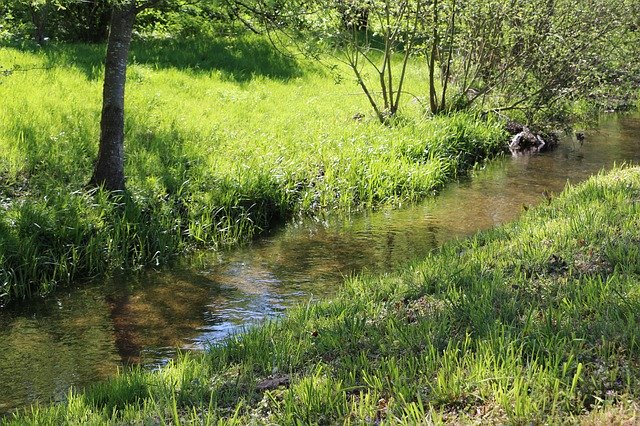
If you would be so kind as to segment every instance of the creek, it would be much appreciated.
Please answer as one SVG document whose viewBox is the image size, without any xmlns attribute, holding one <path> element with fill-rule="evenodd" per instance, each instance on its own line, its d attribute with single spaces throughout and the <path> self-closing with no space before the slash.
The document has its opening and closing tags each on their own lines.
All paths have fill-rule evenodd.
<svg viewBox="0 0 640 426">
<path fill-rule="evenodd" d="M 32 403 L 64 400 L 71 386 L 81 388 L 112 375 L 124 365 L 139 364 L 152 369 L 163 365 L 180 350 L 200 350 L 252 324 L 282 315 L 290 305 L 329 296 L 336 291 L 347 276 L 364 272 L 376 274 L 393 271 L 412 260 L 423 257 L 446 241 L 496 226 L 516 218 L 524 208 L 543 202 L 550 193 L 559 193 L 568 182 L 575 184 L 617 163 L 638 164 L 640 160 L 640 114 L 605 117 L 597 128 L 587 132 L 584 144 L 566 136 L 557 150 L 539 155 L 494 160 L 468 178 L 449 186 L 437 197 L 405 208 L 362 214 L 347 219 L 299 220 L 273 232 L 246 246 L 223 253 L 199 253 L 169 270 L 149 270 L 139 274 L 120 274 L 102 281 L 69 288 L 45 299 L 0 311 L 0 414 Z"/>
</svg>

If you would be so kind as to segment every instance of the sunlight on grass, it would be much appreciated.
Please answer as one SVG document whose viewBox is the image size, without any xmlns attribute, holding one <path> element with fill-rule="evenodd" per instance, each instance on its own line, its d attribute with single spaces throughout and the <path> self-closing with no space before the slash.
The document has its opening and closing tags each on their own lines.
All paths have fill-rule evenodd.
<svg viewBox="0 0 640 426">
<path fill-rule="evenodd" d="M 102 48 L 80 45 L 54 46 L 33 52 L 0 48 L 0 62 L 17 70 L 0 81 L 0 245 L 1 302 L 46 293 L 59 284 L 100 274 L 112 268 L 162 264 L 192 247 L 216 247 L 250 239 L 268 227 L 297 215 L 345 214 L 382 205 L 400 206 L 429 196 L 477 162 L 502 152 L 504 136 L 499 123 L 483 122 L 468 114 L 426 119 L 418 101 L 407 95 L 405 113 L 396 127 L 380 126 L 355 84 L 348 79 L 337 85 L 331 75 L 266 48 L 264 38 L 249 37 L 194 45 L 157 41 L 140 41 L 132 48 L 132 62 L 128 74 L 125 133 L 127 193 L 114 197 L 87 191 L 99 135 Z M 417 66 L 408 79 L 408 90 L 419 93 L 424 80 Z"/>
<path fill-rule="evenodd" d="M 157 372 L 128 371 L 79 395 L 72 395 L 66 404 L 28 410 L 13 417 L 14 424 L 73 422 L 207 424 L 466 424 L 479 422 L 508 424 L 555 423 L 563 422 L 593 424 L 637 419 L 639 343 L 637 314 L 640 310 L 638 230 L 640 226 L 640 168 L 619 168 L 567 190 L 548 205 L 529 210 L 519 221 L 463 240 L 452 242 L 423 260 L 393 275 L 352 278 L 335 299 L 290 309 L 286 318 L 257 326 L 240 335 L 232 336 L 201 354 L 186 354 Z"/>
</svg>

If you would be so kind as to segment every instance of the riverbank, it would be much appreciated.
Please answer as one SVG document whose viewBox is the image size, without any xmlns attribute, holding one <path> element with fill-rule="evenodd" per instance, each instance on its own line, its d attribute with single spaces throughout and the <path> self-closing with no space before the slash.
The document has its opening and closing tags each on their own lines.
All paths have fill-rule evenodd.
<svg viewBox="0 0 640 426">
<path fill-rule="evenodd" d="M 331 75 L 276 52 L 263 37 L 193 41 L 188 47 L 171 40 L 138 41 L 133 47 L 127 86 L 126 151 L 127 193 L 115 198 L 86 189 L 96 155 L 99 126 L 103 46 L 53 45 L 35 51 L 0 48 L 0 64 L 16 71 L 3 76 L 0 86 L 0 237 L 0 304 L 49 293 L 56 286 L 100 275 L 112 269 L 162 265 L 192 248 L 208 248 L 236 244 L 296 215 L 319 215 L 410 203 L 431 194 L 475 164 L 502 151 L 505 137 L 499 123 L 482 121 L 467 114 L 425 120 L 419 104 L 408 98 L 400 126 L 380 126 L 357 87 L 346 80 L 338 84 Z M 413 67 L 407 81 L 407 90 L 422 91 L 421 67 Z"/>
<path fill-rule="evenodd" d="M 221 420 L 228 424 L 269 423 L 403 422 L 409 424 L 429 422 L 550 423 L 569 421 L 590 424 L 621 422 L 638 414 L 638 330 L 640 258 L 640 168 L 623 168 L 592 179 L 525 213 L 519 221 L 446 246 L 398 274 L 351 279 L 335 299 L 290 310 L 285 319 L 260 326 L 224 342 L 202 355 L 188 354 L 158 372 L 131 371 L 72 397 L 67 404 L 35 409 L 15 419 L 16 423 L 138 422 L 211 423 Z"/>
</svg>

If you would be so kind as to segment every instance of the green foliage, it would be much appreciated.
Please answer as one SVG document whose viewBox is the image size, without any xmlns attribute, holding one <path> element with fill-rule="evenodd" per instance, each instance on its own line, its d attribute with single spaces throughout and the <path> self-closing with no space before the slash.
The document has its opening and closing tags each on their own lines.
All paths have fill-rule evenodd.
<svg viewBox="0 0 640 426">
<path fill-rule="evenodd" d="M 347 64 L 348 70 L 366 95 L 379 120 L 390 125 L 400 106 L 400 98 L 408 95 L 424 100 L 425 110 L 432 114 L 472 109 L 495 113 L 530 123 L 570 119 L 570 103 L 583 98 L 605 110 L 623 109 L 633 105 L 640 72 L 638 1 L 627 0 L 535 1 L 477 0 L 406 0 L 395 2 L 384 0 L 299 0 L 288 2 L 265 0 L 221 0 L 213 2 L 164 0 L 142 9 L 137 20 L 137 32 L 145 36 L 188 39 L 236 34 L 247 28 L 255 32 L 269 31 L 273 39 L 318 59 L 326 59 L 326 52 L 333 51 L 334 58 Z M 31 37 L 41 45 L 47 40 L 95 42 L 106 39 L 110 2 L 69 0 L 20 0 L 0 7 L 0 38 Z M 423 59 L 427 68 L 422 77 L 429 83 L 418 94 L 405 90 L 404 81 L 408 61 L 411 56 Z M 418 61 L 412 60 L 410 67 L 415 67 Z"/>
<path fill-rule="evenodd" d="M 15 0 L 17 1 L 0 3 L 0 40 L 19 40 L 32 39 L 41 45 L 45 42 L 52 40 L 70 42 L 98 43 L 106 40 L 113 1 L 93 0 Z M 204 2 L 180 0 L 163 0 L 159 1 L 139 2 L 140 10 L 137 17 L 136 31 L 146 36 L 187 38 L 203 35 L 218 35 L 238 32 L 242 25 L 234 19 L 229 9 L 218 2 Z"/>
<path fill-rule="evenodd" d="M 68 403 L 16 414 L 14 424 L 36 423 L 51 419 L 78 422 L 169 422 L 189 424 L 322 424 L 379 422 L 384 424 L 537 423 L 631 421 L 639 412 L 637 312 L 640 308 L 638 230 L 640 223 L 640 168 L 624 168 L 593 178 L 581 186 L 569 189 L 546 205 L 529 211 L 516 223 L 481 233 L 467 240 L 449 243 L 436 253 L 393 275 L 351 278 L 336 299 L 296 307 L 281 321 L 262 324 L 211 348 L 206 354 L 187 354 L 158 372 L 129 372 L 69 399 Z"/>
<path fill-rule="evenodd" d="M 637 1 L 617 0 L 557 0 L 514 0 L 437 0 L 433 1 L 407 0 L 392 2 L 385 0 L 299 0 L 287 6 L 279 5 L 271 21 L 278 30 L 293 34 L 294 44 L 313 56 L 330 48 L 335 48 L 335 57 L 347 63 L 353 76 L 369 98 L 372 107 L 381 120 L 396 113 L 397 107 L 392 100 L 402 92 L 404 62 L 386 60 L 395 53 L 422 58 L 428 67 L 423 77 L 429 83 L 422 93 L 414 94 L 427 100 L 429 114 L 437 114 L 460 110 L 476 109 L 510 115 L 528 123 L 558 119 L 567 102 L 583 98 L 603 106 L 622 106 L 633 102 L 638 81 L 639 57 L 638 47 Z M 268 2 L 255 1 L 263 9 L 268 7 Z M 366 74 L 376 77 L 367 81 Z"/>
<path fill-rule="evenodd" d="M 366 100 L 350 94 L 352 88 L 272 50 L 263 37 L 253 36 L 240 39 L 215 39 L 211 41 L 144 40 L 134 43 L 127 85 L 126 154 L 127 193 L 113 196 L 86 190 L 98 141 L 102 61 L 102 49 L 98 46 L 51 46 L 32 53 L 10 49 L 0 50 L 0 62 L 33 69 L 25 73 L 15 72 L 0 83 L 0 151 L 0 215 L 1 301 L 14 300 L 49 292 L 57 285 L 101 274 L 115 267 L 139 268 L 144 265 L 163 265 L 176 255 L 195 247 L 219 247 L 250 239 L 263 230 L 295 215 L 347 214 L 352 211 L 416 201 L 433 193 L 477 162 L 501 152 L 504 136 L 499 123 L 483 122 L 468 114 L 424 120 L 419 109 L 390 129 L 358 113 L 366 109 Z M 416 75 L 409 75 L 408 84 L 421 84 Z"/>
<path fill-rule="evenodd" d="M 0 7 L 1 11 L 4 7 L 4 14 L 0 14 L 0 24 L 4 31 L 0 32 L 0 39 L 18 39 L 31 38 L 41 45 L 47 41 L 52 40 L 92 42 L 100 42 L 106 40 L 110 15 L 110 5 L 108 1 L 94 0 L 18 0 Z"/>
<path fill-rule="evenodd" d="M 159 1 L 153 7 L 145 8 L 136 17 L 136 28 L 139 33 L 145 36 L 164 37 L 171 37 L 193 39 L 204 36 L 220 36 L 242 32 L 243 27 L 241 23 L 233 18 L 233 13 L 224 6 L 222 1 L 211 1 L 203 2 L 184 0 Z"/>
</svg>

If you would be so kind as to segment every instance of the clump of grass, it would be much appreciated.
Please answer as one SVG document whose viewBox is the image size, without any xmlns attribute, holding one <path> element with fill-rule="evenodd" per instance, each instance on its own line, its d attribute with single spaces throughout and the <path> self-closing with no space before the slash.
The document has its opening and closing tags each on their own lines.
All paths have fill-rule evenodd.
<svg viewBox="0 0 640 426">
<path fill-rule="evenodd" d="M 126 373 L 80 395 L 73 395 L 67 404 L 14 415 L 15 424 L 43 421 L 164 422 L 178 424 L 305 424 L 366 423 L 433 424 L 454 423 L 545 423 L 574 422 L 597 423 L 602 419 L 629 419 L 638 415 L 640 344 L 638 329 L 640 261 L 640 168 L 619 168 L 567 190 L 548 205 L 529 210 L 518 222 L 443 246 L 438 252 L 394 275 L 352 278 L 335 299 L 291 309 L 285 319 L 260 325 L 210 348 L 205 354 L 187 354 L 159 371 Z M 583 268 L 587 258 L 594 261 L 590 268 Z M 139 398 L 140 388 L 149 394 Z"/>
<path fill-rule="evenodd" d="M 193 41 L 186 45 L 174 39 L 138 41 L 133 50 L 127 86 L 126 151 L 127 193 L 114 196 L 86 191 L 97 149 L 103 51 L 100 47 L 81 45 L 55 45 L 34 51 L 0 48 L 0 62 L 28 71 L 7 75 L 0 83 L 0 211 L 0 304 L 48 292 L 57 285 L 101 274 L 113 268 L 165 264 L 171 257 L 195 247 L 218 247 L 249 239 L 268 227 L 299 214 L 347 213 L 386 204 L 397 205 L 424 198 L 477 162 L 501 152 L 503 137 L 500 125 L 465 114 L 426 120 L 416 103 L 408 102 L 402 126 L 384 127 L 372 116 L 359 122 L 352 115 L 369 110 L 356 85 L 340 84 L 307 64 L 296 62 L 267 48 L 267 42 L 258 36 L 234 39 Z M 424 83 L 418 69 L 408 77 L 408 90 Z"/>
</svg>

